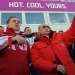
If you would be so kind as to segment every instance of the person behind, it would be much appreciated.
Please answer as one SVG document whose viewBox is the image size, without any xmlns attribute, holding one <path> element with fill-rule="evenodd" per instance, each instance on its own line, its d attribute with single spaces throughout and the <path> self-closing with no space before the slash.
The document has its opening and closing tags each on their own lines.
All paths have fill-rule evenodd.
<svg viewBox="0 0 75 75">
<path fill-rule="evenodd" d="M 31 33 L 31 31 L 30 27 L 25 27 L 24 31 L 25 35 L 25 38 L 29 43 L 31 49 L 33 42 L 34 44 L 35 33 Z M 39 75 L 39 71 L 34 68 L 31 64 L 30 62 L 30 71 L 31 75 Z"/>
<path fill-rule="evenodd" d="M 2 34 L 3 36 L 5 32 L 4 31 L 4 27 L 2 26 L 0 26 L 0 37 Z"/>
<path fill-rule="evenodd" d="M 2 26 L 0 26 L 0 32 L 4 32 L 4 27 Z"/>
<path fill-rule="evenodd" d="M 61 30 L 57 33 L 62 33 L 64 31 L 62 30 Z"/>
<path fill-rule="evenodd" d="M 75 41 L 72 45 L 71 54 L 72 58 L 75 64 Z"/>
<path fill-rule="evenodd" d="M 71 44 L 68 48 L 70 55 L 74 62 L 75 64 L 75 42 Z"/>
<path fill-rule="evenodd" d="M 74 42 L 75 38 L 75 16 L 74 19 L 73 19 L 71 27 L 65 32 L 60 33 L 62 34 L 57 34 L 56 31 L 50 32 L 50 28 L 49 25 L 43 24 L 38 27 L 39 36 L 38 34 L 36 38 L 38 39 L 34 42 L 34 43 L 30 51 L 31 62 L 34 67 L 40 71 L 40 75 L 75 75 L 75 65 L 72 59 L 69 54 L 68 49 L 69 45 L 70 45 Z"/>
<path fill-rule="evenodd" d="M 25 35 L 24 35 L 26 39 L 29 43 L 31 49 L 33 42 L 34 44 L 34 37 L 35 39 L 34 34 L 35 33 L 31 33 L 31 31 L 30 27 L 25 27 L 24 32 Z"/>
<path fill-rule="evenodd" d="M 31 34 L 31 30 L 30 27 L 25 27 L 24 32 L 25 34 L 30 35 Z"/>
<path fill-rule="evenodd" d="M 30 48 L 28 43 L 25 38 L 22 37 L 22 32 L 20 30 L 20 22 L 17 17 L 11 16 L 7 21 L 6 35 L 5 36 L 1 36 L 0 39 L 0 75 L 30 75 L 29 62 L 28 64 L 29 52 Z"/>
</svg>

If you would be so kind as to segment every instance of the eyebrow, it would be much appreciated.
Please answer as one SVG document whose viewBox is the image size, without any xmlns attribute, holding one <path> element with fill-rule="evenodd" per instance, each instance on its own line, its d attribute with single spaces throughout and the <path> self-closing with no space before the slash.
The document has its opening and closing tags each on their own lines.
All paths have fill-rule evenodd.
<svg viewBox="0 0 75 75">
<path fill-rule="evenodd" d="M 17 20 L 13 20 L 13 21 L 17 21 L 19 23 L 21 22 Z"/>
</svg>

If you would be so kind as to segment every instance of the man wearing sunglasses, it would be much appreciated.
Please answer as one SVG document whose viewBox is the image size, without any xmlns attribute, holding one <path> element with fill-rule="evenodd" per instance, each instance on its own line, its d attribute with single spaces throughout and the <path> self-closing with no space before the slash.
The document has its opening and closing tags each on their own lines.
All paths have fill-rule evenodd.
<svg viewBox="0 0 75 75">
<path fill-rule="evenodd" d="M 38 28 L 39 35 L 37 35 L 35 43 L 34 43 L 30 52 L 31 62 L 34 67 L 40 71 L 40 75 L 75 75 L 75 65 L 69 54 L 68 49 L 67 47 L 72 44 L 75 40 L 75 16 L 74 19 L 73 19 L 71 27 L 65 32 L 59 33 L 58 35 L 55 31 L 51 31 L 49 26 L 44 24 L 40 25 Z"/>
</svg>

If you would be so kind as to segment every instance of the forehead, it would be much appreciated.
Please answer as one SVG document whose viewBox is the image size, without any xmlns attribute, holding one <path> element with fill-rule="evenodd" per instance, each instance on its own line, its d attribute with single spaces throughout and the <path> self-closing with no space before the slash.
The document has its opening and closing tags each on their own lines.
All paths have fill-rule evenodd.
<svg viewBox="0 0 75 75">
<path fill-rule="evenodd" d="M 26 28 L 26 30 L 32 30 L 30 28 Z"/>
<path fill-rule="evenodd" d="M 41 28 L 43 26 L 50 26 L 48 25 L 44 24 L 39 26 Z"/>
<path fill-rule="evenodd" d="M 2 27 L 0 27 L 0 29 L 5 29 Z"/>
<path fill-rule="evenodd" d="M 10 21 L 17 20 L 15 21 L 20 21 L 16 18 L 11 18 Z"/>
</svg>

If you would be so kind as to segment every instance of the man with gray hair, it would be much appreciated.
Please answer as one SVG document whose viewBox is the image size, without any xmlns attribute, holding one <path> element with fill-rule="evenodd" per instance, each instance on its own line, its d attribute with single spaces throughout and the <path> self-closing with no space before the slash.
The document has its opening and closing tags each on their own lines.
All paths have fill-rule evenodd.
<svg viewBox="0 0 75 75">
<path fill-rule="evenodd" d="M 31 62 L 34 67 L 40 71 L 40 75 L 75 75 L 75 65 L 72 59 L 69 54 L 68 50 L 68 46 L 70 46 L 75 40 L 75 16 L 74 19 L 73 19 L 71 27 L 65 32 L 64 32 L 57 34 L 56 31 L 52 31 L 50 30 L 50 26 L 45 24 L 40 25 L 38 28 L 39 35 L 36 36 L 36 40 L 32 47 L 32 49 L 30 51 Z"/>
</svg>

